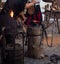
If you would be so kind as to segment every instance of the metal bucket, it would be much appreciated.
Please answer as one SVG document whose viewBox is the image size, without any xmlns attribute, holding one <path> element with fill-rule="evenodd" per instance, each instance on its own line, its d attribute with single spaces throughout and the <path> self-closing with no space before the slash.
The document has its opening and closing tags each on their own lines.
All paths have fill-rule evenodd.
<svg viewBox="0 0 60 64">
<path fill-rule="evenodd" d="M 27 32 L 28 30 L 28 56 L 35 58 L 40 58 L 40 53 L 41 55 L 42 50 L 40 46 L 40 41 L 42 33 L 42 28 L 40 27 L 28 27 Z"/>
</svg>

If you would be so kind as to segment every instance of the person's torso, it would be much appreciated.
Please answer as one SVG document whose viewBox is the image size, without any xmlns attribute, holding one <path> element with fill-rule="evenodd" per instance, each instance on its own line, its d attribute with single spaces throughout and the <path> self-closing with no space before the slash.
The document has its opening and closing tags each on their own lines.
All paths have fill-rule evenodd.
<svg viewBox="0 0 60 64">
<path fill-rule="evenodd" d="M 42 20 L 42 15 L 40 10 L 40 6 L 38 5 L 36 5 L 34 13 L 32 14 L 30 14 L 29 15 L 28 10 L 26 14 L 27 20 L 25 22 L 26 25 L 37 26 L 35 25 L 40 25 L 40 23 Z M 36 20 L 38 22 L 33 22 L 33 20 Z M 29 12 L 31 13 L 31 11 Z"/>
</svg>

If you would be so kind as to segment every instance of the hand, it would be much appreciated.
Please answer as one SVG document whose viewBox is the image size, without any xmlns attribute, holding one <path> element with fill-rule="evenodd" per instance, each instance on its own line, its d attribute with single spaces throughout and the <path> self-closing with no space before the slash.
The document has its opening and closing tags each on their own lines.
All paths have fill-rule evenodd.
<svg viewBox="0 0 60 64">
<path fill-rule="evenodd" d="M 34 20 L 32 21 L 35 23 L 38 21 Z"/>
<path fill-rule="evenodd" d="M 27 18 L 28 17 L 22 17 L 25 19 L 23 21 L 25 22 Z"/>
<path fill-rule="evenodd" d="M 20 14 L 23 21 L 26 21 L 27 18 L 25 17 L 24 12 L 23 10 Z"/>
</svg>

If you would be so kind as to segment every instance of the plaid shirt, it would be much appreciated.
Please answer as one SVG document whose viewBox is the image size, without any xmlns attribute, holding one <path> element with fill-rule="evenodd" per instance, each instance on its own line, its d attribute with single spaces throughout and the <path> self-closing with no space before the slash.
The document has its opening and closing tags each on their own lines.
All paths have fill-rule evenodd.
<svg viewBox="0 0 60 64">
<path fill-rule="evenodd" d="M 36 8 L 35 11 L 35 13 L 31 15 L 27 13 L 26 15 L 27 19 L 25 22 L 25 24 L 29 26 L 29 25 L 32 26 L 36 26 L 37 24 L 40 25 L 40 23 L 42 20 L 42 15 L 40 10 L 40 6 L 37 5 L 35 8 Z M 38 22 L 33 22 L 33 20 L 36 20 Z"/>
</svg>

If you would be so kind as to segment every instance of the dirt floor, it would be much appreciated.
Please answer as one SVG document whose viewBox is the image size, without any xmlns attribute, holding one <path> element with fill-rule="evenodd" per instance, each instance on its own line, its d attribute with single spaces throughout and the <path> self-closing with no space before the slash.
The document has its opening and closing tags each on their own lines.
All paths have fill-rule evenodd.
<svg viewBox="0 0 60 64">
<path fill-rule="evenodd" d="M 54 55 L 60 56 L 60 34 L 59 34 L 56 26 L 54 25 L 53 25 L 51 26 L 47 29 L 47 36 L 48 36 L 47 40 L 45 36 L 44 35 L 43 41 L 41 47 L 42 47 L 41 56 L 44 58 L 36 59 L 35 59 L 28 57 L 25 56 L 24 60 L 24 64 L 60 64 L 60 58 L 57 63 L 51 62 L 50 59 L 51 55 L 56 54 Z M 27 46 L 24 45 L 24 50 L 26 53 L 27 49 Z M 19 39 L 16 40 L 17 43 L 21 43 Z"/>
<path fill-rule="evenodd" d="M 40 58 L 38 59 L 31 58 L 26 56 L 24 56 L 24 64 L 60 64 L 60 33 L 59 35 L 58 30 L 56 26 L 54 25 L 50 26 L 50 27 L 46 29 L 48 38 L 47 38 L 44 36 L 42 43 L 42 45 L 40 46 L 42 50 L 40 50 L 41 54 L 40 53 Z M 23 44 L 22 40 L 22 36 L 21 35 L 17 35 L 19 36 L 16 38 L 16 43 L 18 43 L 22 45 L 23 47 L 22 43 Z M 28 45 L 24 45 L 24 53 L 26 53 L 28 47 L 26 46 Z M 1 55 L 0 57 L 0 64 L 1 62 Z M 51 56 L 53 56 L 53 59 L 51 59 Z M 58 57 L 58 59 L 55 58 Z M 57 63 L 56 61 L 57 59 Z M 60 22 L 59 23 L 60 25 Z M 25 43 L 24 42 L 24 44 L 25 44 Z M 28 53 L 28 52 L 27 51 L 27 53 Z M 51 61 L 52 60 L 54 61 Z"/>
</svg>

